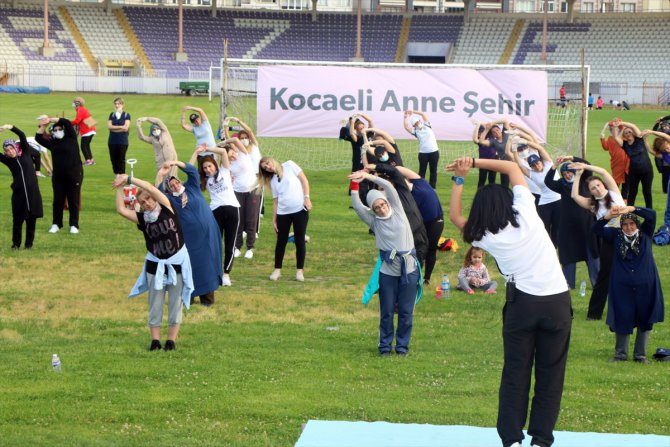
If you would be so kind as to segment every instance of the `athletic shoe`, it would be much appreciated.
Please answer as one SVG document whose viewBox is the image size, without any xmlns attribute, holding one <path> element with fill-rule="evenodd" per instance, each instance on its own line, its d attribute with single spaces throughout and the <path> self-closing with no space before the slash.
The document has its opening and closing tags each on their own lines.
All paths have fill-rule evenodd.
<svg viewBox="0 0 670 447">
<path fill-rule="evenodd" d="M 246 231 L 244 231 L 243 230 L 242 235 L 243 240 L 246 239 L 247 235 Z"/>
<path fill-rule="evenodd" d="M 623 362 L 627 361 L 627 358 L 617 357 L 616 356 L 609 359 L 608 362 L 612 363 Z"/>
<path fill-rule="evenodd" d="M 174 341 L 170 340 L 166 340 L 165 345 L 164 347 L 165 351 L 171 351 L 176 349 L 176 346 Z"/>
<path fill-rule="evenodd" d="M 11 248 L 11 249 L 15 251 L 15 250 L 19 250 L 20 247 L 16 245 L 12 245 Z"/>
<path fill-rule="evenodd" d="M 518 442 L 516 442 L 509 447 L 521 447 L 521 444 Z"/>
<path fill-rule="evenodd" d="M 466 293 L 469 295 L 474 295 L 474 290 L 470 289 L 468 289 Z"/>
<path fill-rule="evenodd" d="M 149 350 L 151 351 L 160 350 L 162 347 L 160 341 L 161 340 L 153 339 L 150 346 Z"/>
<path fill-rule="evenodd" d="M 70 231 L 71 234 L 78 234 L 79 232 L 78 228 L 75 226 L 71 226 Z"/>
<path fill-rule="evenodd" d="M 222 281 L 222 286 L 227 287 L 233 286 L 232 285 L 232 283 L 230 279 L 229 275 L 224 275 Z"/>
<path fill-rule="evenodd" d="M 308 243 L 310 242 L 310 237 L 307 235 L 305 235 L 305 242 Z"/>
<path fill-rule="evenodd" d="M 485 293 L 491 295 L 496 293 L 496 290 L 492 289 L 489 289 L 485 291 Z"/>
<path fill-rule="evenodd" d="M 45 178 L 45 175 L 39 171 L 36 171 L 36 176 L 39 177 Z"/>
<path fill-rule="evenodd" d="M 277 281 L 281 275 L 281 270 L 279 269 L 275 269 L 272 273 L 269 278 L 272 281 Z"/>
<path fill-rule="evenodd" d="M 299 270 L 299 271 L 296 272 L 296 281 L 300 282 L 304 282 L 305 279 L 304 276 L 303 272 Z"/>
<path fill-rule="evenodd" d="M 252 259 L 253 257 L 253 249 L 248 249 L 244 255 L 245 259 Z"/>
<path fill-rule="evenodd" d="M 636 362 L 639 363 L 648 364 L 649 362 L 647 358 L 645 357 L 637 357 L 633 359 L 635 363 Z"/>
<path fill-rule="evenodd" d="M 234 251 L 234 258 L 239 258 L 241 255 L 241 251 L 239 249 L 235 248 Z"/>
<path fill-rule="evenodd" d="M 91 159 L 89 164 L 91 165 L 95 165 L 97 163 L 93 160 L 95 159 Z"/>
<path fill-rule="evenodd" d="M 59 232 L 60 228 L 55 224 L 53 224 L 49 230 L 48 232 L 53 234 Z"/>
</svg>

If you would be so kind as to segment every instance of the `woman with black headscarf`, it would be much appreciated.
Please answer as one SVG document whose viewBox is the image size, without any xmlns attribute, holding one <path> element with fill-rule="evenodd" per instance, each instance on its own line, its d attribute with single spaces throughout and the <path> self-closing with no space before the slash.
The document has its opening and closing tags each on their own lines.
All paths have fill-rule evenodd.
<svg viewBox="0 0 670 447">
<path fill-rule="evenodd" d="M 607 323 L 611 330 L 616 333 L 615 355 L 610 361 L 626 361 L 628 357 L 628 345 L 633 329 L 637 328 L 633 359 L 637 362 L 647 363 L 646 350 L 653 324 L 664 320 L 664 301 L 660 280 L 652 251 L 652 241 L 656 220 L 656 212 L 652 209 L 630 206 L 612 207 L 606 216 L 594 224 L 594 231 L 614 245 L 614 254 L 610 278 Z M 608 219 L 620 216 L 620 228 L 606 227 Z M 640 217 L 645 220 L 641 225 Z"/>
</svg>

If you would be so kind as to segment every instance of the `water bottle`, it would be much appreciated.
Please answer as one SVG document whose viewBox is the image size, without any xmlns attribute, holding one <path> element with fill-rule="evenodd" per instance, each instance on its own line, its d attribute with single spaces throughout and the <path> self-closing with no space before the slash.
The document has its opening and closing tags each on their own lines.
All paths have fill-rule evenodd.
<svg viewBox="0 0 670 447">
<path fill-rule="evenodd" d="M 586 291 L 586 281 L 583 279 L 580 284 L 580 288 L 579 291 L 580 297 L 585 297 Z"/>
<path fill-rule="evenodd" d="M 450 292 L 450 281 L 448 276 L 445 272 L 442 277 L 441 287 L 442 293 L 442 297 L 445 298 L 449 298 Z"/>
<path fill-rule="evenodd" d="M 52 367 L 55 372 L 61 372 L 61 362 L 58 355 L 57 354 L 53 354 L 52 359 Z"/>
</svg>

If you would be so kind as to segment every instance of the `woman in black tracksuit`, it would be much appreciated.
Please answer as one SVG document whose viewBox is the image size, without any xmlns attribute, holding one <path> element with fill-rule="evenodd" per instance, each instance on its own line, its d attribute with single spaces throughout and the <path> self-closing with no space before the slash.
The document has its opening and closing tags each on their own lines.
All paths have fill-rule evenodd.
<svg viewBox="0 0 670 447">
<path fill-rule="evenodd" d="M 70 232 L 74 234 L 79 233 L 79 218 L 80 196 L 83 179 L 83 170 L 82 163 L 79 153 L 79 147 L 75 130 L 69 120 L 64 118 L 45 118 L 41 120 L 35 138 L 37 142 L 51 151 L 53 164 L 52 184 L 54 193 L 53 202 L 53 215 L 52 226 L 49 233 L 57 233 L 63 225 L 63 211 L 66 197 L 69 210 L 69 218 Z M 49 123 L 53 123 L 50 138 L 45 135 L 46 128 Z"/>
<path fill-rule="evenodd" d="M 28 143 L 25 134 L 19 129 L 9 124 L 0 127 L 0 132 L 4 130 L 10 130 L 18 136 L 19 142 L 8 140 L 3 141 L 3 152 L 0 156 L 0 162 L 8 166 L 13 178 L 11 187 L 12 191 L 11 204 L 12 202 L 13 224 L 12 249 L 16 250 L 20 248 L 21 243 L 23 222 L 26 222 L 26 230 L 25 249 L 32 249 L 35 232 L 36 219 L 43 216 L 42 200 L 33 163 L 32 154 L 34 150 Z"/>
</svg>

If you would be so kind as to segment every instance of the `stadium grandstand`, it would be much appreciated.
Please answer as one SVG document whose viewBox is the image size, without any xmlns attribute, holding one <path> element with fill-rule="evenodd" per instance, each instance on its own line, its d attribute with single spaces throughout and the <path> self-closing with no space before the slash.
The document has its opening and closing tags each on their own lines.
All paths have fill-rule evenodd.
<svg viewBox="0 0 670 447">
<path fill-rule="evenodd" d="M 211 67 L 217 67 L 224 54 L 224 38 L 228 41 L 227 58 L 306 61 L 348 61 L 355 59 L 367 62 L 400 63 L 551 65 L 579 65 L 581 48 L 585 49 L 585 63 L 590 66 L 590 91 L 606 100 L 626 98 L 632 103 L 665 104 L 670 100 L 670 60 L 657 56 L 667 43 L 670 8 L 667 1 L 599 2 L 547 2 L 546 33 L 544 31 L 543 1 L 478 2 L 362 0 L 359 29 L 358 2 L 349 0 L 307 0 L 243 1 L 183 0 L 183 7 L 177 0 L 111 1 L 89 2 L 0 0 L 0 81 L 3 85 L 46 86 L 56 90 L 129 91 L 155 93 L 175 93 L 179 80 L 208 79 Z M 139 85 L 114 82 L 117 77 L 144 79 Z M 568 85 L 568 96 L 580 97 L 582 89 Z M 616 29 L 626 31 L 625 41 L 611 38 Z M 66 77 L 75 77 L 78 81 L 66 82 Z M 153 85 L 148 79 L 161 79 Z"/>
</svg>

